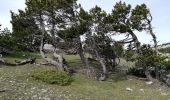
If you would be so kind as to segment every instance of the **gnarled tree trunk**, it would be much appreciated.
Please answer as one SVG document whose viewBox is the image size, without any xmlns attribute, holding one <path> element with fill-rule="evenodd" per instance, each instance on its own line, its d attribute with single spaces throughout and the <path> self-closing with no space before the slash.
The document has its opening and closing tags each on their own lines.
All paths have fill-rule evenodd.
<svg viewBox="0 0 170 100">
<path fill-rule="evenodd" d="M 44 52 L 43 50 L 44 42 L 45 28 L 43 21 L 42 15 L 40 15 L 40 25 L 42 32 L 41 40 L 40 51 L 41 56 L 46 60 L 44 61 L 48 61 L 46 62 L 55 66 L 60 70 L 64 71 L 64 67 L 63 64 L 64 66 L 63 62 L 63 58 L 59 55 L 55 53 L 55 50 L 53 56 L 57 59 L 59 60 L 56 60 L 56 61 L 52 59 L 47 57 Z"/>
<path fill-rule="evenodd" d="M 45 55 L 45 54 L 42 48 L 43 48 L 43 46 L 42 44 L 40 48 L 40 52 L 41 56 L 46 60 L 44 61 L 48 61 L 46 62 L 57 67 L 58 69 L 63 71 L 64 69 L 63 62 L 61 61 L 64 61 L 60 59 L 62 59 L 62 57 L 58 55 L 57 55 L 55 52 L 53 56 L 55 56 L 58 60 L 59 61 L 52 60 L 54 59 L 49 58 L 46 56 Z"/>
<path fill-rule="evenodd" d="M 135 44 L 136 45 L 134 45 L 137 50 L 137 52 L 136 52 L 138 57 L 139 56 L 141 55 L 140 44 L 140 43 L 136 35 L 130 30 L 129 33 L 132 37 Z M 139 66 L 144 67 L 145 67 L 144 70 L 146 76 L 148 80 L 153 81 L 153 79 L 150 73 L 148 68 L 146 67 L 148 66 L 142 66 L 146 64 L 143 64 Z"/>
<path fill-rule="evenodd" d="M 77 53 L 79 54 L 81 61 L 85 64 L 86 63 L 85 58 L 84 52 L 82 46 L 81 40 L 79 36 L 77 39 L 78 43 L 78 49 Z"/>
<path fill-rule="evenodd" d="M 149 81 L 153 81 L 153 79 L 148 69 L 146 67 L 144 74 L 145 72 L 146 77 Z"/>
<path fill-rule="evenodd" d="M 156 55 L 158 55 L 157 42 L 157 38 L 153 31 L 152 24 L 151 25 L 152 17 L 152 16 L 149 12 L 150 19 L 147 19 L 148 26 L 147 30 L 148 30 L 150 35 L 152 36 L 154 44 L 154 48 L 155 48 Z M 160 80 L 158 79 L 160 79 L 159 70 L 160 70 L 159 66 L 155 66 L 155 69 L 156 79 Z"/>
<path fill-rule="evenodd" d="M 107 70 L 106 65 L 104 60 L 105 59 L 101 57 L 97 50 L 98 49 L 94 49 L 96 56 L 98 61 L 102 67 L 103 72 L 99 78 L 99 81 L 104 81 L 106 78 Z M 94 43 L 94 45 L 95 45 L 95 44 Z"/>
<path fill-rule="evenodd" d="M 158 54 L 157 43 L 157 39 L 155 34 L 153 32 L 151 22 L 149 20 L 149 32 L 153 39 L 155 51 L 156 53 L 157 56 Z M 159 73 L 159 69 L 160 71 L 159 66 L 155 66 L 155 69 L 156 79 L 160 80 L 159 79 L 159 75 L 160 77 Z"/>
</svg>

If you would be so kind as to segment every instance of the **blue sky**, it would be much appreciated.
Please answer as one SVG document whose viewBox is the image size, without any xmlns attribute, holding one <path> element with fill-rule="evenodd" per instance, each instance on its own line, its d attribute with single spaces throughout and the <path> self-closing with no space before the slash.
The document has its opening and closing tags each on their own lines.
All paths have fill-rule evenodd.
<svg viewBox="0 0 170 100">
<path fill-rule="evenodd" d="M 170 25 L 170 0 L 121 0 L 124 1 L 127 3 L 132 4 L 133 7 L 138 4 L 144 3 L 150 8 L 152 16 L 153 16 L 153 21 L 152 23 L 154 28 L 154 32 L 155 32 L 157 37 L 158 37 L 159 44 L 167 42 L 170 42 L 170 37 L 169 33 Z M 10 29 L 12 29 L 11 28 L 10 19 L 11 21 L 10 14 L 10 10 L 17 12 L 18 9 L 24 9 L 25 7 L 25 0 L 0 0 L 0 24 L 2 24 L 2 28 L 7 27 Z M 84 9 L 88 10 L 96 5 L 100 6 L 103 10 L 107 11 L 108 13 L 111 12 L 112 8 L 116 1 L 121 1 L 119 0 L 78 0 L 78 2 L 82 5 Z M 146 33 L 137 33 L 138 37 L 139 35 L 139 40 L 144 43 L 150 43 L 151 39 L 151 37 Z"/>
</svg>

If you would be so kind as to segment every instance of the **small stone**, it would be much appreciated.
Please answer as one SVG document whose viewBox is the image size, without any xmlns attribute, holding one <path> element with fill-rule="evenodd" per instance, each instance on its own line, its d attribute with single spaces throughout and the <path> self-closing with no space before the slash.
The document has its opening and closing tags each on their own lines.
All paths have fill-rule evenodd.
<svg viewBox="0 0 170 100">
<path fill-rule="evenodd" d="M 33 90 L 37 88 L 33 87 L 32 90 L 33 88 Z"/>
<path fill-rule="evenodd" d="M 161 92 L 161 95 L 166 96 L 169 94 Z"/>
<path fill-rule="evenodd" d="M 134 90 L 130 88 L 126 88 L 127 91 L 132 91 Z"/>
<path fill-rule="evenodd" d="M 36 66 L 40 66 L 40 64 L 36 64 Z"/>
<path fill-rule="evenodd" d="M 42 89 L 43 94 L 44 92 L 48 92 L 46 91 L 48 90 Z"/>
<path fill-rule="evenodd" d="M 151 81 L 146 82 L 147 85 L 150 85 L 154 83 Z"/>
<path fill-rule="evenodd" d="M 144 89 L 140 89 L 141 92 L 144 92 Z"/>
<path fill-rule="evenodd" d="M 33 98 L 37 98 L 37 95 L 33 95 Z"/>
</svg>

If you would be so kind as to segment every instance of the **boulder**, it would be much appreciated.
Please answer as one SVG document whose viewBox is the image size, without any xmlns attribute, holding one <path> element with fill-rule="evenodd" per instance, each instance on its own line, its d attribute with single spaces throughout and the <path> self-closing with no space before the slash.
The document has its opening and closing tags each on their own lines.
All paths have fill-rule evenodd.
<svg viewBox="0 0 170 100">
<path fill-rule="evenodd" d="M 53 45 L 49 44 L 44 44 L 44 45 L 43 49 L 47 52 L 52 52 L 56 49 L 55 48 Z"/>
</svg>

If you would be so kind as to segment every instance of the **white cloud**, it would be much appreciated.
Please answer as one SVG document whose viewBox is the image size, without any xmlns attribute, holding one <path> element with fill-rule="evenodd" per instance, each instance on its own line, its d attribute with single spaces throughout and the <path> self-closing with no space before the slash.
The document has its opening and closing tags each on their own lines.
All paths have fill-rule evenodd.
<svg viewBox="0 0 170 100">
<path fill-rule="evenodd" d="M 15 12 L 17 12 L 19 8 L 20 9 L 24 9 L 25 7 L 25 0 L 0 0 L 0 24 L 2 24 L 2 25 L 1 29 L 2 28 L 8 27 L 11 31 L 12 27 L 10 23 L 11 18 L 10 11 L 11 10 Z"/>
</svg>

